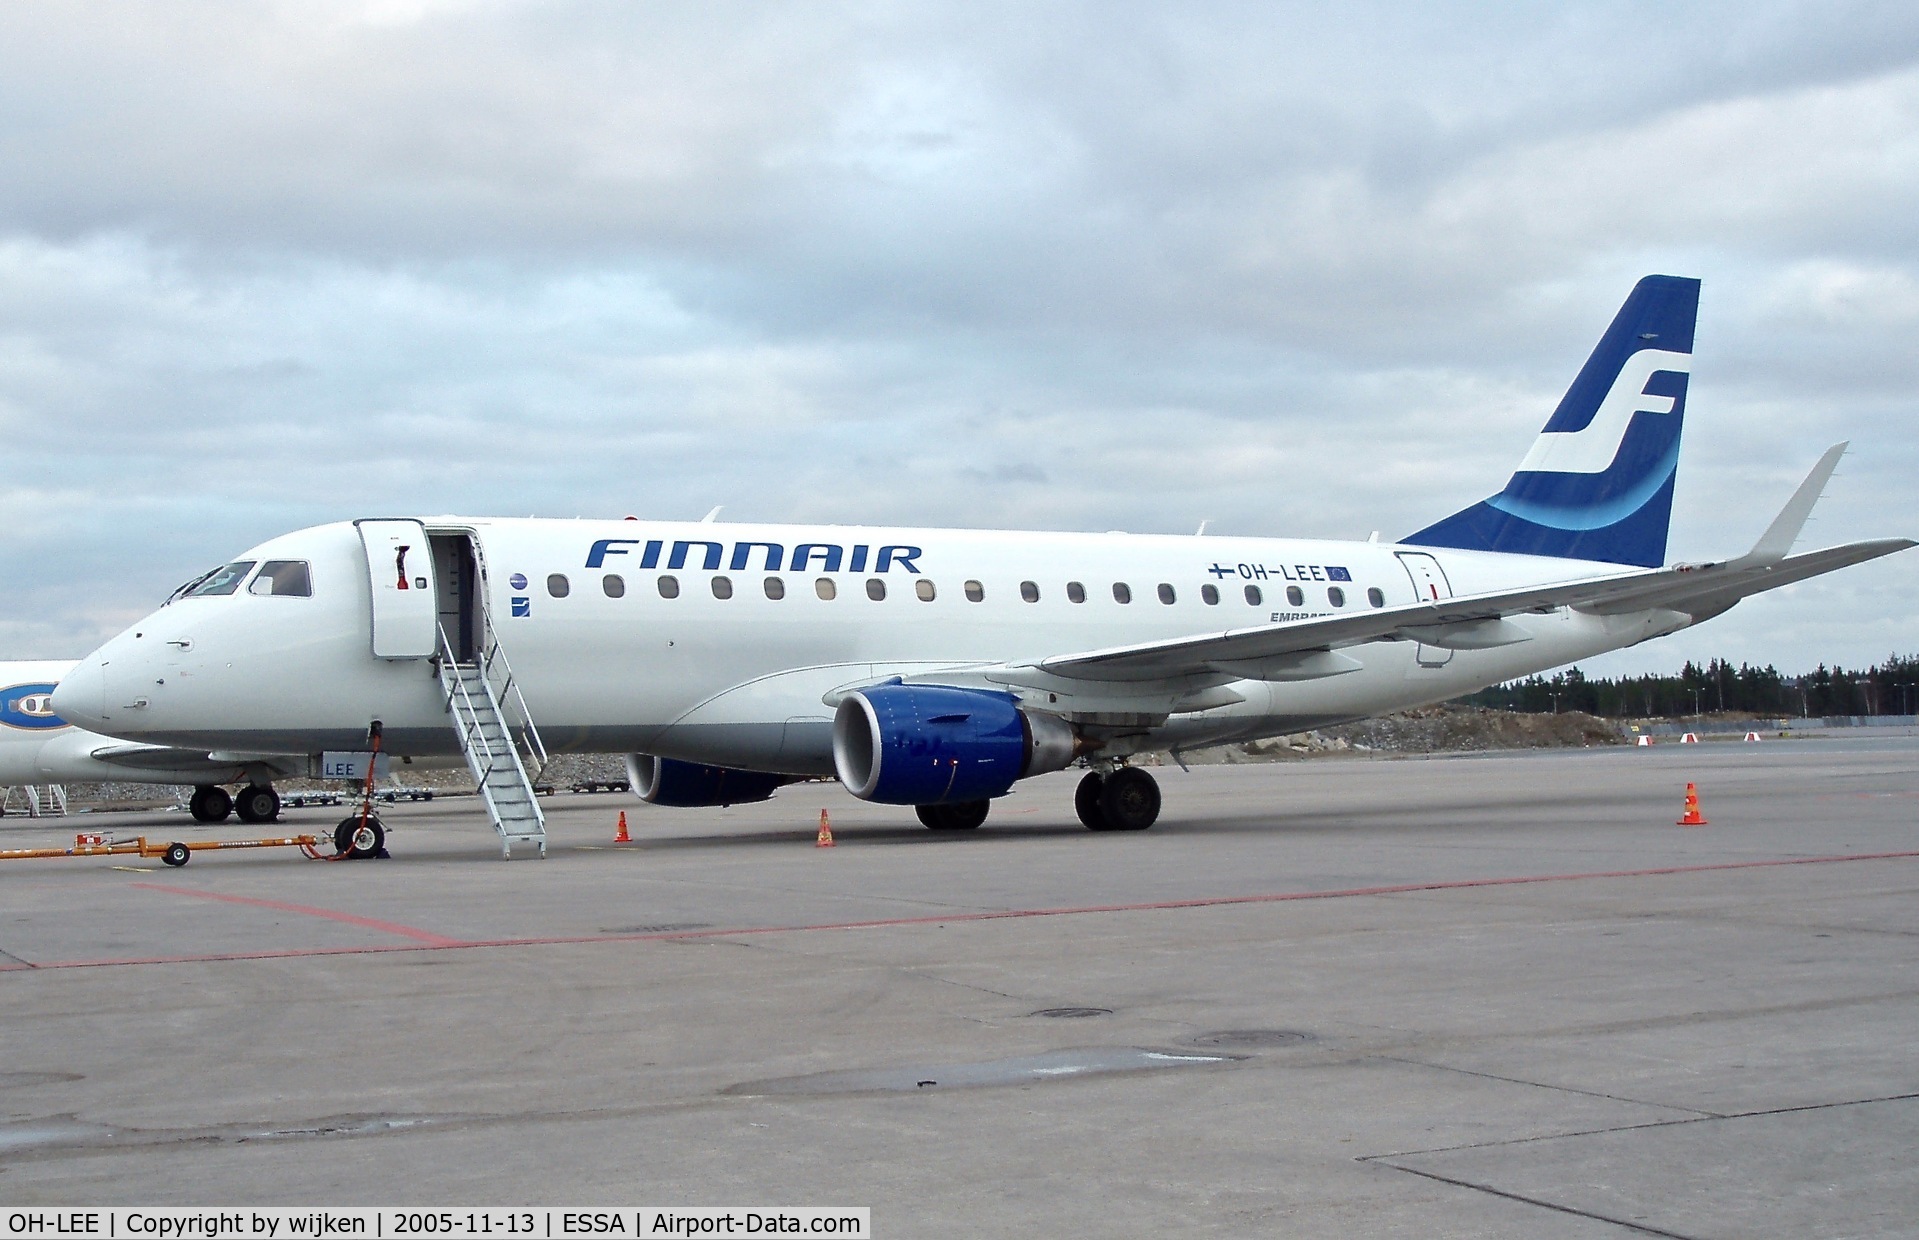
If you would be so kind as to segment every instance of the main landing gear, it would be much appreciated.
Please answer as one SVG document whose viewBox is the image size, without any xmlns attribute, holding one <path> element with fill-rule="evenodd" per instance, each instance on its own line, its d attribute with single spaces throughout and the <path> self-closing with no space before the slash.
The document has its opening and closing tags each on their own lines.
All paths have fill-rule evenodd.
<svg viewBox="0 0 1919 1240">
<path fill-rule="evenodd" d="M 1092 770 L 1081 781 L 1075 794 L 1075 808 L 1083 824 L 1091 830 L 1143 830 L 1152 827 L 1161 809 L 1161 795 L 1155 780 L 1147 771 L 1133 767 L 1120 767 L 1108 773 Z"/>
<path fill-rule="evenodd" d="M 1092 770 L 1082 779 L 1075 794 L 1075 810 L 1086 827 L 1096 831 L 1135 831 L 1148 829 L 1155 823 L 1161 808 L 1161 795 L 1155 778 L 1145 770 L 1132 767 L 1118 767 L 1109 771 Z M 989 813 L 991 801 L 983 800 L 959 803 L 922 805 L 915 808 L 918 818 L 926 827 L 936 830 L 974 830 L 983 824 Z"/>
<path fill-rule="evenodd" d="M 277 793 L 270 785 L 249 785 L 238 793 L 234 799 L 235 810 L 241 821 L 248 823 L 266 823 L 276 820 L 280 806 L 280 799 Z"/>
<path fill-rule="evenodd" d="M 189 811 L 195 821 L 210 824 L 222 822 L 235 811 L 243 823 L 265 823 L 276 820 L 280 806 L 280 799 L 276 791 L 268 785 L 248 785 L 235 796 L 228 793 L 225 788 L 215 785 L 197 786 L 189 802 Z"/>
</svg>

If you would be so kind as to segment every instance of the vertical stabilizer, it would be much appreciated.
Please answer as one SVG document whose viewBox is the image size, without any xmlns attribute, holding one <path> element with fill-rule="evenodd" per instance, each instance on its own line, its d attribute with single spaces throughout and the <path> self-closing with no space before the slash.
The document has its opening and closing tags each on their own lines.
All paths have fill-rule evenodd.
<svg viewBox="0 0 1919 1240">
<path fill-rule="evenodd" d="M 1408 544 L 1520 553 L 1652 567 L 1663 564 L 1678 460 L 1700 284 L 1696 279 L 1654 275 L 1638 283 L 1502 492 L 1401 540 Z"/>
</svg>

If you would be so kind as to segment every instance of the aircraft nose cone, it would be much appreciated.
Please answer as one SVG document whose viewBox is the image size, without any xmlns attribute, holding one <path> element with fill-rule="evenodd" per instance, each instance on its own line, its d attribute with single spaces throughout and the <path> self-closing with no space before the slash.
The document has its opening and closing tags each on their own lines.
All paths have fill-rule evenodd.
<svg viewBox="0 0 1919 1240">
<path fill-rule="evenodd" d="M 52 708 L 61 718 L 84 727 L 97 728 L 106 720 L 106 693 L 105 670 L 102 664 L 89 660 L 76 665 L 57 685 L 52 696 Z"/>
</svg>

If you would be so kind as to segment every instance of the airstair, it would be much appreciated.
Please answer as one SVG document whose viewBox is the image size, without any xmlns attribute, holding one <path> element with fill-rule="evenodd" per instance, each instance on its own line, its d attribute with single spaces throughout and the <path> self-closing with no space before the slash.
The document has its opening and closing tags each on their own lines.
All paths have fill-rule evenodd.
<svg viewBox="0 0 1919 1240">
<path fill-rule="evenodd" d="M 20 788 L 25 811 L 29 817 L 63 817 L 69 813 L 67 793 L 64 785 L 51 784 L 42 786 L 26 785 Z M 4 801 L 0 803 L 0 813 L 15 812 L 14 788 L 6 788 L 4 792 Z"/>
<path fill-rule="evenodd" d="M 464 752 L 491 820 L 502 839 L 503 856 L 510 859 L 515 844 L 534 844 L 542 858 L 547 854 L 544 818 L 526 762 L 533 762 L 536 771 L 543 771 L 548 757 L 505 657 L 488 625 L 483 646 L 476 661 L 461 662 L 443 627 L 440 634 L 439 671 L 448 712 L 452 717 Z"/>
</svg>

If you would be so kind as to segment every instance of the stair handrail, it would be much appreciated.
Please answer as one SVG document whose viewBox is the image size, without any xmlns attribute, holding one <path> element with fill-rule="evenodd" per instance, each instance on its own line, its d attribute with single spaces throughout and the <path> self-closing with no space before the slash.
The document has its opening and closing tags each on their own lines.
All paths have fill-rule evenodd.
<svg viewBox="0 0 1919 1240">
<path fill-rule="evenodd" d="M 485 791 L 486 780 L 497 764 L 497 757 L 479 727 L 480 713 L 458 670 L 459 665 L 444 626 L 439 626 L 439 634 L 441 646 L 442 680 L 445 693 L 443 708 L 457 718 L 461 736 L 461 748 L 489 803 L 492 797 Z M 476 738 L 487 756 L 484 768 L 477 766 L 473 757 Z M 463 709 L 456 711 L 453 706 L 456 697 L 462 702 Z"/>
<path fill-rule="evenodd" d="M 487 618 L 487 641 L 482 660 L 482 672 L 489 686 L 493 685 L 493 669 L 496 661 L 504 677 L 495 691 L 503 707 L 511 707 L 517 711 L 522 742 L 542 774 L 551 760 L 519 686 L 517 678 L 502 646 L 493 635 L 490 614 Z"/>
<path fill-rule="evenodd" d="M 495 661 L 499 666 L 504 678 L 497 688 L 496 695 L 501 706 L 516 711 L 519 721 L 517 725 L 503 716 L 503 721 L 511 732 L 515 731 L 538 767 L 536 778 L 543 775 L 551 760 L 503 647 L 498 639 L 490 604 L 489 579 L 483 546 L 476 533 L 469 532 L 468 542 L 473 554 L 479 579 L 474 592 L 478 599 L 482 634 L 480 668 L 489 685 L 493 683 Z"/>
<path fill-rule="evenodd" d="M 449 636 L 440 625 L 443 687 L 451 682 L 446 699 L 446 710 L 459 716 L 462 740 L 461 746 L 477 779 L 479 792 L 488 807 L 490 817 L 504 829 L 499 806 L 490 783 L 490 777 L 504 758 L 510 760 L 522 786 L 527 789 L 530 806 L 543 837 L 544 815 L 537 802 L 537 794 L 510 733 L 504 735 L 504 754 L 497 753 L 480 726 L 481 713 L 459 670 L 460 663 L 454 658 Z M 481 688 L 489 699 L 490 713 L 505 725 L 505 719 L 482 668 Z M 477 767 L 474 757 L 475 739 L 487 755 L 485 769 Z M 455 695 L 462 703 L 463 710 L 453 711 Z"/>
</svg>

